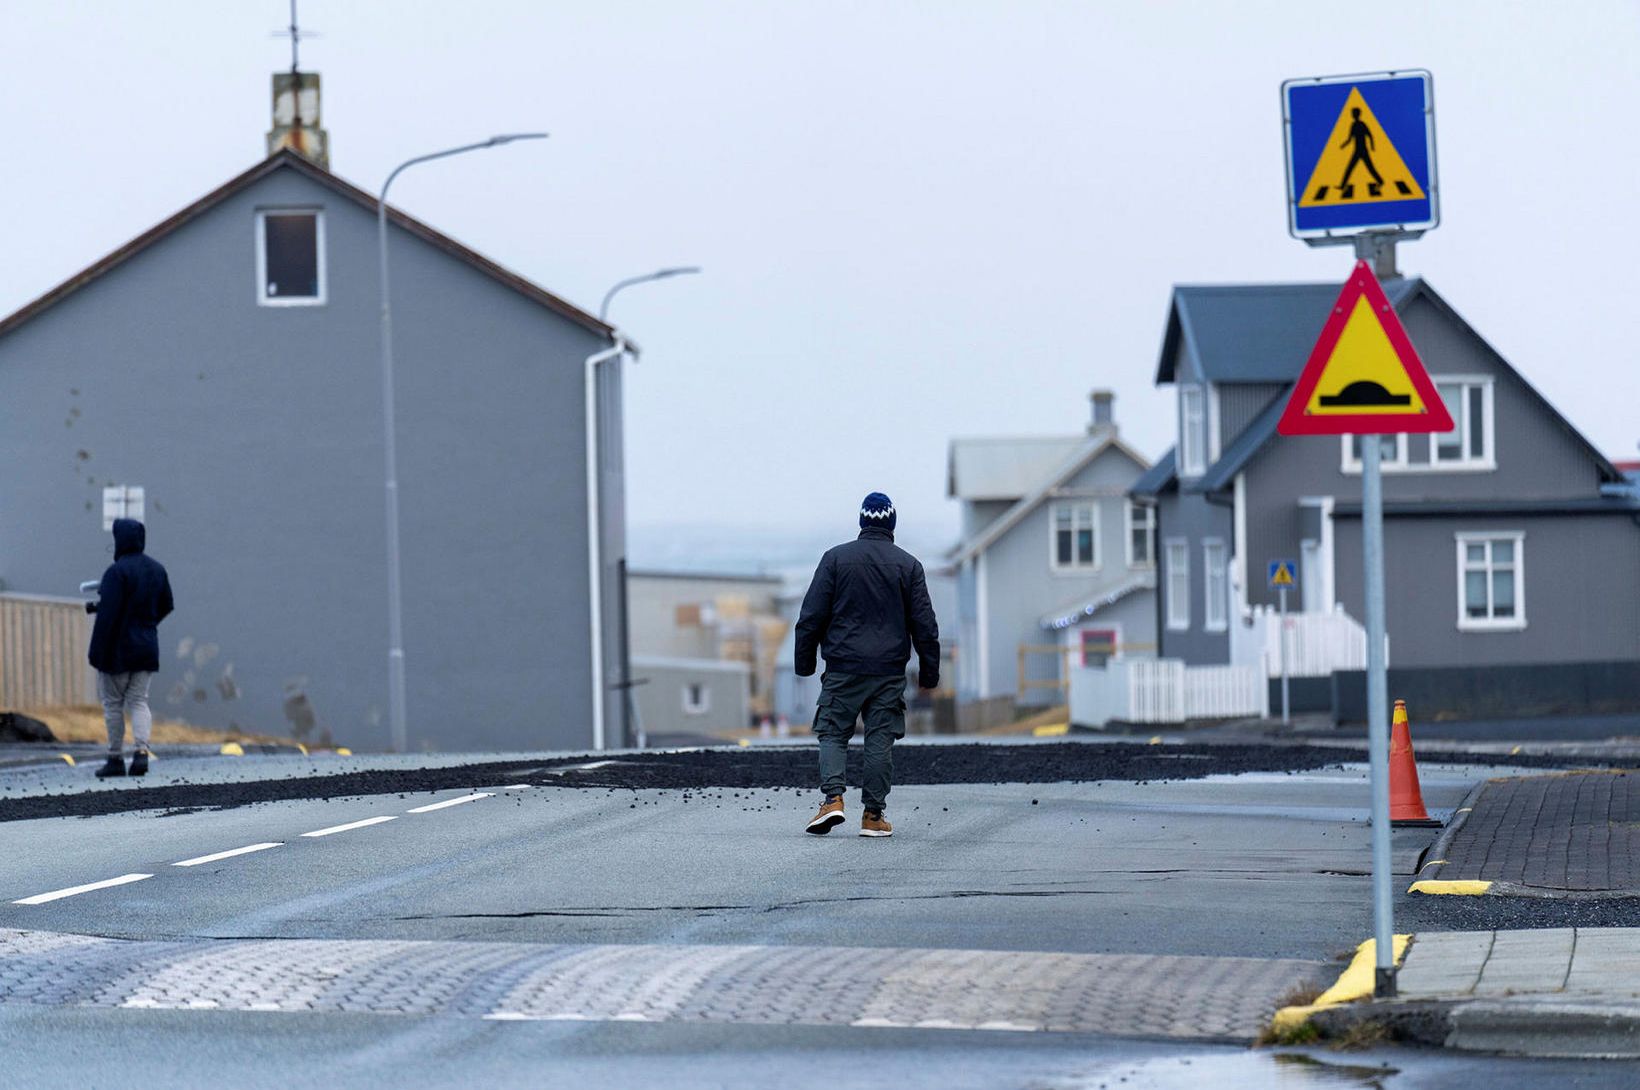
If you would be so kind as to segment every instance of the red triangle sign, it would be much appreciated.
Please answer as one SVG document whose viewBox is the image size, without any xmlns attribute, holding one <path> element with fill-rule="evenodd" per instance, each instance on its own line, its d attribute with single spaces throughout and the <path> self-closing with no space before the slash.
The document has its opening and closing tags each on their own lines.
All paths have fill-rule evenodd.
<svg viewBox="0 0 1640 1090">
<path fill-rule="evenodd" d="M 1277 426 L 1281 435 L 1436 433 L 1452 431 L 1455 425 L 1386 295 L 1366 262 L 1358 261 L 1330 314 Z"/>
</svg>

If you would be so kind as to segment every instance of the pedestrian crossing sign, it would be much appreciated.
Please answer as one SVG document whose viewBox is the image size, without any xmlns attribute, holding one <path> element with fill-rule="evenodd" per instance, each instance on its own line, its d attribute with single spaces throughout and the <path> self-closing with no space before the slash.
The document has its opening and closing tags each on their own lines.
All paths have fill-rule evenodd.
<svg viewBox="0 0 1640 1090">
<path fill-rule="evenodd" d="M 1296 564 L 1291 560 L 1273 560 L 1268 563 L 1268 587 L 1272 590 L 1296 588 Z"/>
<path fill-rule="evenodd" d="M 1368 263 L 1359 260 L 1332 309 L 1277 425 L 1281 435 L 1437 433 L 1453 431 L 1454 423 Z"/>
<path fill-rule="evenodd" d="M 1435 226 L 1439 219 L 1436 181 L 1432 76 L 1422 70 L 1286 81 L 1282 86 L 1287 155 L 1289 228 L 1296 237 L 1311 239 L 1345 238 L 1369 229 L 1421 232 Z"/>
</svg>

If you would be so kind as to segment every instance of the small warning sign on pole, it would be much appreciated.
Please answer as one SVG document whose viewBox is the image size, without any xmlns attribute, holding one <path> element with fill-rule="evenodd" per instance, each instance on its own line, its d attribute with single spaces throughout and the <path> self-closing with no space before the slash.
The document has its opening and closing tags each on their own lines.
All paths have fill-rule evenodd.
<svg viewBox="0 0 1640 1090">
<path fill-rule="evenodd" d="M 1297 585 L 1296 574 L 1296 566 L 1292 560 L 1274 560 L 1269 562 L 1268 569 L 1268 588 L 1272 590 L 1291 589 Z"/>
</svg>

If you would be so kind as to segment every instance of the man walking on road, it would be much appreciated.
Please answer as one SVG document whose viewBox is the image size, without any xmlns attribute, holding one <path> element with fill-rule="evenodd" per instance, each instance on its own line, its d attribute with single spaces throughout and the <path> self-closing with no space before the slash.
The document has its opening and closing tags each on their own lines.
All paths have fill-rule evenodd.
<svg viewBox="0 0 1640 1090">
<path fill-rule="evenodd" d="M 919 662 L 918 687 L 930 690 L 938 686 L 940 656 L 937 624 L 920 562 L 894 544 L 897 515 L 889 497 L 874 491 L 862 501 L 859 538 L 825 552 L 805 597 L 795 632 L 795 671 L 801 677 L 815 673 L 817 649 L 827 661 L 814 727 L 819 739 L 819 767 L 824 803 L 806 828 L 809 833 L 823 835 L 845 820 L 844 799 L 847 746 L 861 715 L 865 726 L 861 837 L 888 837 L 893 831 L 883 816 L 892 778 L 891 744 L 905 734 L 905 668 L 914 645 Z"/>
<path fill-rule="evenodd" d="M 122 753 L 126 713 L 130 715 L 135 750 L 128 774 L 136 776 L 146 775 L 152 719 L 147 700 L 151 677 L 159 668 L 157 624 L 173 611 L 174 604 L 166 570 L 160 563 L 145 555 L 145 527 L 137 520 L 121 518 L 114 521 L 115 560 L 101 578 L 98 603 L 88 603 L 86 609 L 96 615 L 88 656 L 90 664 L 98 671 L 99 694 L 104 710 L 109 747 L 107 764 L 95 774 L 101 778 L 127 775 Z"/>
</svg>

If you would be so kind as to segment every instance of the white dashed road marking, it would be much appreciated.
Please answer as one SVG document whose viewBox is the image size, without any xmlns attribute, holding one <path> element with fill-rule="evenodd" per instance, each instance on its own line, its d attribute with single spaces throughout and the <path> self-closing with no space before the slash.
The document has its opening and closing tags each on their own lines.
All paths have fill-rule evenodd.
<svg viewBox="0 0 1640 1090">
<path fill-rule="evenodd" d="M 26 905 L 37 905 L 101 889 L 128 884 L 153 877 L 153 875 L 144 873 L 133 873 L 110 879 L 36 895 L 16 900 L 13 904 Z"/>
<path fill-rule="evenodd" d="M 370 818 L 341 825 L 330 827 L 301 834 L 303 837 L 310 838 L 322 837 L 343 832 L 396 820 L 396 815 L 389 815 Z"/>
<path fill-rule="evenodd" d="M 178 867 L 190 867 L 261 851 L 281 846 L 283 842 L 264 842 L 181 861 L 171 864 Z"/>
<path fill-rule="evenodd" d="M 410 809 L 408 813 L 416 814 L 429 812 L 455 806 L 493 796 L 487 792 L 481 792 L 439 802 Z"/>
</svg>

